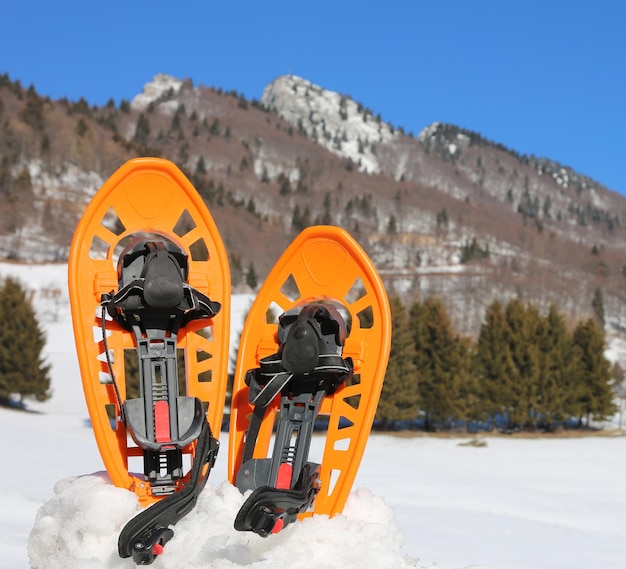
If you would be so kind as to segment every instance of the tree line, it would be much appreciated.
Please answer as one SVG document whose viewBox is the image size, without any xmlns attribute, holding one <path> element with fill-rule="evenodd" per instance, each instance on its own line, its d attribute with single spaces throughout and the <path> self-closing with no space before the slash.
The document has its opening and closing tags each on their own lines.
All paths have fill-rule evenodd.
<svg viewBox="0 0 626 569">
<path fill-rule="evenodd" d="M 376 427 L 382 429 L 417 428 L 435 430 L 480 425 L 482 429 L 496 426 L 508 429 L 554 429 L 567 422 L 581 427 L 589 425 L 592 420 L 604 420 L 615 412 L 614 391 L 624 374 L 617 364 L 613 368 L 604 355 L 605 341 L 603 330 L 595 318 L 580 321 L 572 328 L 553 304 L 544 316 L 532 305 L 513 298 L 506 306 L 495 300 L 487 309 L 477 339 L 462 337 L 454 329 L 442 302 L 436 298 L 413 302 L 408 308 L 396 296 L 390 299 L 393 331 L 389 362 L 376 416 Z M 49 367 L 41 357 L 45 339 L 26 294 L 17 281 L 7 277 L 0 285 L 0 404 L 9 404 L 17 395 L 22 402 L 25 398 L 47 399 L 50 394 Z"/>
<path fill-rule="evenodd" d="M 457 334 L 441 301 L 435 298 L 413 302 L 408 308 L 395 296 L 390 299 L 393 330 L 389 363 L 376 416 L 376 426 L 381 429 L 418 428 L 433 430 L 475 425 L 488 429 L 496 425 L 505 429 L 554 429 L 566 422 L 581 427 L 589 425 L 591 420 L 604 420 L 616 412 L 613 401 L 615 378 L 623 375 L 617 364 L 613 368 L 605 356 L 605 334 L 594 318 L 578 322 L 573 328 L 567 326 L 565 318 L 553 304 L 545 316 L 537 308 L 518 299 L 511 300 L 506 306 L 496 300 L 487 309 L 478 337 L 472 340 Z"/>
</svg>

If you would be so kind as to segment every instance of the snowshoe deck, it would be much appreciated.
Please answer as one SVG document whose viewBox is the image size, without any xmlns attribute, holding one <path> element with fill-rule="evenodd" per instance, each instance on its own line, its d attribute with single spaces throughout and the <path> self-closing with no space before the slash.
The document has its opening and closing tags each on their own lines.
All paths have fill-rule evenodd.
<svg viewBox="0 0 626 569">
<path fill-rule="evenodd" d="M 311 512 L 332 515 L 341 512 L 353 485 L 374 418 L 386 368 L 390 346 L 391 326 L 388 300 L 380 278 L 368 256 L 344 229 L 326 226 L 314 226 L 303 231 L 283 254 L 267 277 L 246 319 L 240 341 L 232 395 L 228 464 L 229 480 L 243 491 L 253 489 L 252 494 L 242 508 L 234 524 L 237 529 L 257 531 L 261 536 L 275 532 L 294 519 Z M 314 427 L 324 420 L 328 421 L 323 456 L 319 464 L 308 462 L 308 447 Z M 270 443 L 273 436 L 276 441 L 271 455 Z"/>
<path fill-rule="evenodd" d="M 74 332 L 85 397 L 94 433 L 107 472 L 115 485 L 134 491 L 143 505 L 151 504 L 186 487 L 193 469 L 183 472 L 186 464 L 193 461 L 204 417 L 218 434 L 222 423 L 227 373 L 230 311 L 230 277 L 225 249 L 212 217 L 195 188 L 173 163 L 157 158 L 131 159 L 109 178 L 87 206 L 73 238 L 69 260 L 69 286 Z M 131 395 L 130 367 L 124 360 L 139 362 L 139 380 L 148 382 Z M 159 324 L 163 311 L 170 310 L 175 329 Z M 181 396 L 177 391 L 181 359 L 184 363 L 184 387 Z M 161 469 L 176 474 L 164 483 L 159 483 Z M 216 450 L 213 446 L 210 457 L 201 457 L 204 473 Z M 155 474 L 150 481 L 144 473 L 149 470 Z M 118 267 L 119 257 L 129 260 Z M 125 270 L 135 279 L 127 282 Z"/>
</svg>

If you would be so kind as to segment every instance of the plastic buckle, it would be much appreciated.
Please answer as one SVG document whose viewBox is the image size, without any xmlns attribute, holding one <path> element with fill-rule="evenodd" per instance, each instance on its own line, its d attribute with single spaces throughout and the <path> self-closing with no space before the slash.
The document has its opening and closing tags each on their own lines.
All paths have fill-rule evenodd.
<svg viewBox="0 0 626 569">
<path fill-rule="evenodd" d="M 145 539 L 134 544 L 132 554 L 133 559 L 136 565 L 148 565 L 152 564 L 157 556 L 163 553 L 163 546 L 175 535 L 172 529 L 161 527 L 152 530 Z"/>
</svg>

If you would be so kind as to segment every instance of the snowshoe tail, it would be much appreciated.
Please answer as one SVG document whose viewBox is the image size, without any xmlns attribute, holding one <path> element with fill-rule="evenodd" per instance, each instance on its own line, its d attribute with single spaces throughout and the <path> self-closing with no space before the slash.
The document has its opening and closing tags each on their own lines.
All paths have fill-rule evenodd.
<svg viewBox="0 0 626 569">
<path fill-rule="evenodd" d="M 344 229 L 315 225 L 304 231 L 283 254 L 264 283 L 246 319 L 240 342 L 234 381 L 229 444 L 229 479 L 243 492 L 251 490 L 235 521 L 236 529 L 266 536 L 309 512 L 332 515 L 342 510 L 355 478 L 375 414 L 389 354 L 391 327 L 388 301 L 382 282 L 366 254 Z M 320 463 L 309 460 L 311 438 L 316 425 L 325 419 L 327 424 L 325 449 Z M 273 431 L 276 438 L 270 455 L 269 448 Z M 272 315 L 277 311 L 282 313 L 278 319 Z"/>
<path fill-rule="evenodd" d="M 175 523 L 193 507 L 214 460 L 219 445 L 210 428 L 220 433 L 224 403 L 227 373 L 230 307 L 230 282 L 226 252 L 213 220 L 197 192 L 176 166 L 164 159 L 144 158 L 129 161 L 106 182 L 87 207 L 75 233 L 70 252 L 69 283 L 74 331 L 84 392 L 96 440 L 108 473 L 114 485 L 134 491 L 143 505 L 154 504 L 129 524 L 120 537 L 120 555 L 132 554 L 138 564 L 150 562 L 149 548 L 157 550 L 171 537 L 167 526 Z M 126 540 L 151 547 L 132 552 Z M 190 467 L 185 473 L 185 457 L 189 457 Z M 138 466 L 128 463 L 138 459 Z"/>
</svg>

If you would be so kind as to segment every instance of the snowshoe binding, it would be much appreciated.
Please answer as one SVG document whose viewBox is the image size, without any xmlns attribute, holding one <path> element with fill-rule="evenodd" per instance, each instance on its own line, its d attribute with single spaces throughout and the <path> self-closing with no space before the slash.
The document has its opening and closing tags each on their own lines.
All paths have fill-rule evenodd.
<svg viewBox="0 0 626 569">
<path fill-rule="evenodd" d="M 295 520 L 311 513 L 334 515 L 342 510 L 355 478 L 372 424 L 387 364 L 391 332 L 388 300 L 379 277 L 368 257 L 347 232 L 336 227 L 316 226 L 304 231 L 283 254 L 264 283 L 247 317 L 240 342 L 233 391 L 229 445 L 229 478 L 247 497 L 233 524 L 237 530 L 254 532 L 264 537 L 276 533 Z M 326 439 L 322 459 L 316 462 L 309 459 L 312 436 L 319 423 L 325 423 Z M 278 309 L 283 311 L 277 322 L 271 315 Z M 273 450 L 269 450 L 272 435 L 274 439 Z"/>
</svg>

